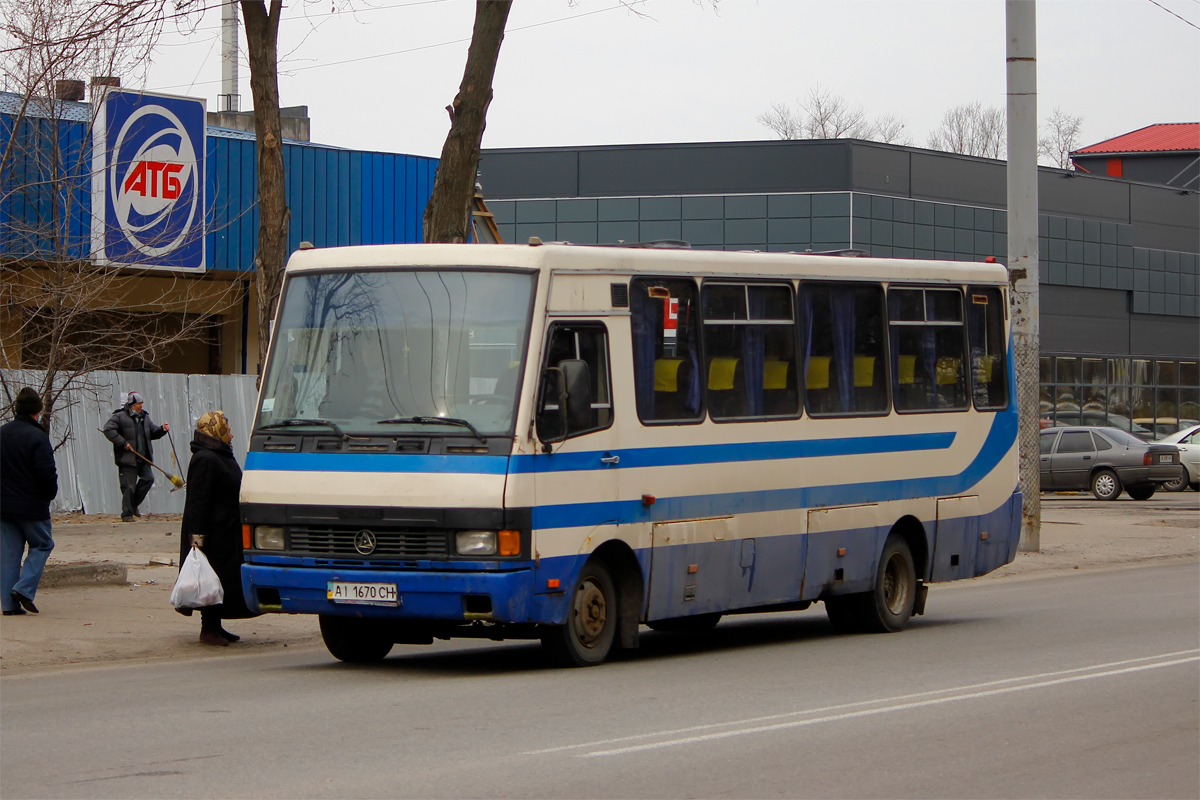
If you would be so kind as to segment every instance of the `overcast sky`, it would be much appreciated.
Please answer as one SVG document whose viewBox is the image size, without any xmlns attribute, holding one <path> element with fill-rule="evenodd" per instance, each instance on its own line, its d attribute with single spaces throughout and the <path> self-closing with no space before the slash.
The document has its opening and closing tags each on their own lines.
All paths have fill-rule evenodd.
<svg viewBox="0 0 1200 800">
<path fill-rule="evenodd" d="M 499 61 L 483 147 L 523 147 L 637 143 L 738 141 L 775 138 L 755 118 L 778 101 L 794 106 L 816 84 L 862 106 L 870 117 L 891 112 L 904 120 L 913 143 L 922 147 L 949 107 L 974 102 L 1005 107 L 1004 0 L 889 0 L 885 2 L 778 0 L 722 0 L 717 7 L 685 0 L 647 0 L 639 17 L 613 0 L 515 0 Z M 335 0 L 290 0 L 281 27 L 281 102 L 309 107 L 314 141 L 342 147 L 438 156 L 450 122 L 445 111 L 461 80 L 474 12 L 474 0 L 352 0 L 356 12 L 331 12 Z M 1082 144 L 1090 144 L 1154 123 L 1200 120 L 1200 0 L 1038 0 L 1039 117 L 1043 119 L 1056 107 L 1083 118 Z M 205 98 L 215 111 L 220 87 L 219 10 L 213 10 L 187 36 L 171 29 L 159 48 L 146 88 Z M 243 38 L 240 92 L 244 110 L 252 107 Z"/>
</svg>

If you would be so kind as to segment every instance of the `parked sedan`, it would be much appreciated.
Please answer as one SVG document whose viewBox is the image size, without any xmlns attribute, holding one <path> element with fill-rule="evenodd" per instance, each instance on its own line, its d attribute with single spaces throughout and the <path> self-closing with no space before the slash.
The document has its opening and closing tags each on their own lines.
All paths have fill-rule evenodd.
<svg viewBox="0 0 1200 800">
<path fill-rule="evenodd" d="M 1089 489 L 1098 500 L 1115 500 L 1124 489 L 1135 501 L 1149 499 L 1159 486 L 1177 478 L 1180 473 L 1179 449 L 1173 444 L 1148 443 L 1121 429 L 1108 427 L 1064 427 L 1042 430 L 1040 436 L 1040 469 L 1042 490 L 1056 491 Z"/>
<path fill-rule="evenodd" d="M 1184 429 L 1158 440 L 1158 444 L 1174 444 L 1180 451 L 1180 459 L 1183 467 L 1178 471 L 1175 479 L 1162 486 L 1168 491 L 1185 491 L 1189 486 L 1200 492 L 1200 425 L 1193 425 Z"/>
</svg>

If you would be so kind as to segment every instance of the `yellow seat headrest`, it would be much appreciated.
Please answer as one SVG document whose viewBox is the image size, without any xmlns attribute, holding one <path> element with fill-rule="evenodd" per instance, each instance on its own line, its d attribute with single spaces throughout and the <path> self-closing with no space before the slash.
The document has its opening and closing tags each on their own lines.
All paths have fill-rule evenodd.
<svg viewBox="0 0 1200 800">
<path fill-rule="evenodd" d="M 764 390 L 779 390 L 788 388 L 787 381 L 788 370 L 791 364 L 789 361 L 773 360 L 766 360 L 764 364 L 763 386 Z"/>
<path fill-rule="evenodd" d="M 655 380 L 654 391 L 659 392 L 678 392 L 678 370 L 684 359 L 670 358 L 672 359 L 658 359 L 655 363 Z"/>
<path fill-rule="evenodd" d="M 734 388 L 734 378 L 739 359 L 735 358 L 715 357 L 709 361 L 708 389 L 715 391 L 726 391 Z"/>
</svg>

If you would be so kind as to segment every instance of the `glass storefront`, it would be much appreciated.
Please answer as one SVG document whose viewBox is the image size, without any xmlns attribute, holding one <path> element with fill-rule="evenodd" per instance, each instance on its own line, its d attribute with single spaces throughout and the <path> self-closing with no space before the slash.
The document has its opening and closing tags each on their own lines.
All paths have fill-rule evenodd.
<svg viewBox="0 0 1200 800">
<path fill-rule="evenodd" d="M 1200 423 L 1200 364 L 1194 360 L 1173 360 L 1113 357 L 1044 355 L 1040 359 L 1040 417 L 1042 427 L 1078 425 L 1119 427 L 1146 439 L 1160 438 L 1183 428 Z"/>
</svg>

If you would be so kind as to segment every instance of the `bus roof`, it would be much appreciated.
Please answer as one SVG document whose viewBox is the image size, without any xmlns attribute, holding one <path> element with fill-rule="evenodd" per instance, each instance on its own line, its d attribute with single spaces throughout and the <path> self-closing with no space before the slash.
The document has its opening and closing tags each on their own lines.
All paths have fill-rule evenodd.
<svg viewBox="0 0 1200 800">
<path fill-rule="evenodd" d="M 681 248 L 582 245 L 547 243 L 543 244 L 407 244 L 315 248 L 296 251 L 288 261 L 287 272 L 418 267 L 450 267 L 474 269 L 507 268 L 580 273 L 644 274 L 784 278 L 891 280 L 958 283 L 973 282 L 1007 284 L 1008 270 L 999 263 L 967 262 L 750 251 L 721 251 Z"/>
</svg>

